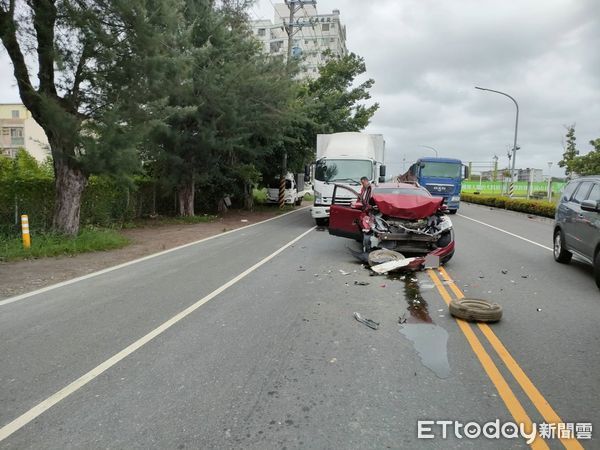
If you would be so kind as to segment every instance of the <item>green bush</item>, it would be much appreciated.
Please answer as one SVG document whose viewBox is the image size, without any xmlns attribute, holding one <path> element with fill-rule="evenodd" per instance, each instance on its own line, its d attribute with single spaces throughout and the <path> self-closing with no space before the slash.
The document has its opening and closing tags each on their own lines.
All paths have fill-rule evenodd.
<svg viewBox="0 0 600 450">
<path fill-rule="evenodd" d="M 476 195 L 465 193 L 461 193 L 461 200 L 466 202 L 501 208 L 525 213 L 547 217 L 554 218 L 555 214 L 555 205 L 550 202 L 542 200 L 534 200 L 518 199 L 499 196 L 490 196 Z"/>
</svg>

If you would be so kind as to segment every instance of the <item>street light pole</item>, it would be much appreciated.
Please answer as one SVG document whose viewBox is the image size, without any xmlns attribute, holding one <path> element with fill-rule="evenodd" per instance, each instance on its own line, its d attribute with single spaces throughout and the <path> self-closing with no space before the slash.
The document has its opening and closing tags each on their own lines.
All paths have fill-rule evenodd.
<svg viewBox="0 0 600 450">
<path fill-rule="evenodd" d="M 506 93 L 499 91 L 481 87 L 476 86 L 475 89 L 492 92 L 503 95 L 511 99 L 514 103 L 516 107 L 516 115 L 514 137 L 513 152 L 511 174 L 511 184 L 509 190 L 509 197 L 513 198 L 514 189 L 515 167 L 516 161 L 517 141 L 518 127 L 519 111 L 519 107 L 517 101 L 510 95 Z"/>
<path fill-rule="evenodd" d="M 421 145 L 419 146 L 424 147 L 430 149 L 434 151 L 436 155 L 437 158 L 438 156 L 438 151 L 434 148 L 430 146 L 425 145 Z"/>
</svg>

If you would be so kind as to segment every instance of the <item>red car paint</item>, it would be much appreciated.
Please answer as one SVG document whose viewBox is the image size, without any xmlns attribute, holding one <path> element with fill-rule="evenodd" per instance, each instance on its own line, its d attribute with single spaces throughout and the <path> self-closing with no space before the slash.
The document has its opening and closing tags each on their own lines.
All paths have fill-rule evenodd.
<svg viewBox="0 0 600 450">
<path fill-rule="evenodd" d="M 372 201 L 383 215 L 399 219 L 414 220 L 427 218 L 443 208 L 443 198 L 433 196 L 422 188 L 413 184 L 403 183 L 387 183 L 376 186 L 381 189 L 420 190 L 414 195 L 407 194 L 385 193 L 379 193 L 374 189 Z M 363 205 L 358 201 L 348 205 L 333 204 L 330 209 L 330 216 L 329 233 L 333 235 L 362 240 L 363 233 L 371 230 L 372 218 L 368 211 L 363 211 Z M 432 250 L 429 254 L 443 258 L 452 254 L 455 248 L 455 244 L 453 240 L 448 245 Z M 425 261 L 425 257 L 418 257 L 409 264 L 408 268 L 415 270 L 420 268 Z M 349 189 L 357 195 L 359 194 Z"/>
<path fill-rule="evenodd" d="M 388 216 L 405 219 L 421 219 L 432 215 L 436 213 L 440 207 L 443 201 L 443 197 L 425 197 L 413 195 L 383 194 L 373 193 L 372 198 L 381 213 Z"/>
</svg>

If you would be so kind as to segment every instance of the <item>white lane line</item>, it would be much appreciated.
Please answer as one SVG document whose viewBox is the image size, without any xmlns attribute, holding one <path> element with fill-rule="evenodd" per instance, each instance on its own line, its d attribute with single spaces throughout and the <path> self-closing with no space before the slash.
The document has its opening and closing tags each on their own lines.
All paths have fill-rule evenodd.
<svg viewBox="0 0 600 450">
<path fill-rule="evenodd" d="M 165 322 L 158 327 L 85 374 L 62 389 L 35 406 L 0 429 L 0 441 L 5 439 L 62 400 L 82 387 L 125 358 L 180 321 L 200 307 L 266 263 L 301 239 L 317 227 L 312 227 L 274 252 L 252 266 L 209 294 Z"/>
<path fill-rule="evenodd" d="M 472 221 L 491 228 L 509 235 L 522 240 L 529 243 L 550 251 L 552 252 L 554 250 L 551 248 L 543 245 L 518 235 L 497 227 L 481 221 L 465 216 L 461 214 L 456 214 L 459 216 Z"/>
<path fill-rule="evenodd" d="M 15 302 L 58 288 L 68 285 L 94 277 L 157 257 L 208 241 L 216 238 L 247 229 L 254 226 L 278 219 L 285 216 L 304 209 L 311 208 L 307 206 L 258 222 L 205 238 L 200 240 L 185 244 L 124 263 L 106 268 L 86 275 L 61 282 L 36 290 L 16 296 L 0 301 L 0 306 L 2 306 Z"/>
</svg>

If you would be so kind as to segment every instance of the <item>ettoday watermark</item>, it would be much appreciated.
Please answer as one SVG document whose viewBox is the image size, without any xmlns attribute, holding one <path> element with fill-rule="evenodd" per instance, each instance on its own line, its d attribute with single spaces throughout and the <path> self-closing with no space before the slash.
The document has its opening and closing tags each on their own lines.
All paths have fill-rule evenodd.
<svg viewBox="0 0 600 450">
<path fill-rule="evenodd" d="M 531 444 L 537 436 L 544 439 L 592 439 L 592 423 L 534 423 L 527 427 L 524 423 L 502 422 L 498 419 L 481 424 L 481 423 L 474 421 L 464 423 L 456 420 L 418 420 L 417 425 L 417 438 L 422 439 L 433 439 L 438 438 L 447 439 L 450 434 L 459 439 L 475 439 L 482 436 L 489 439 L 498 439 L 502 438 L 509 439 L 525 439 L 527 444 Z"/>
</svg>

